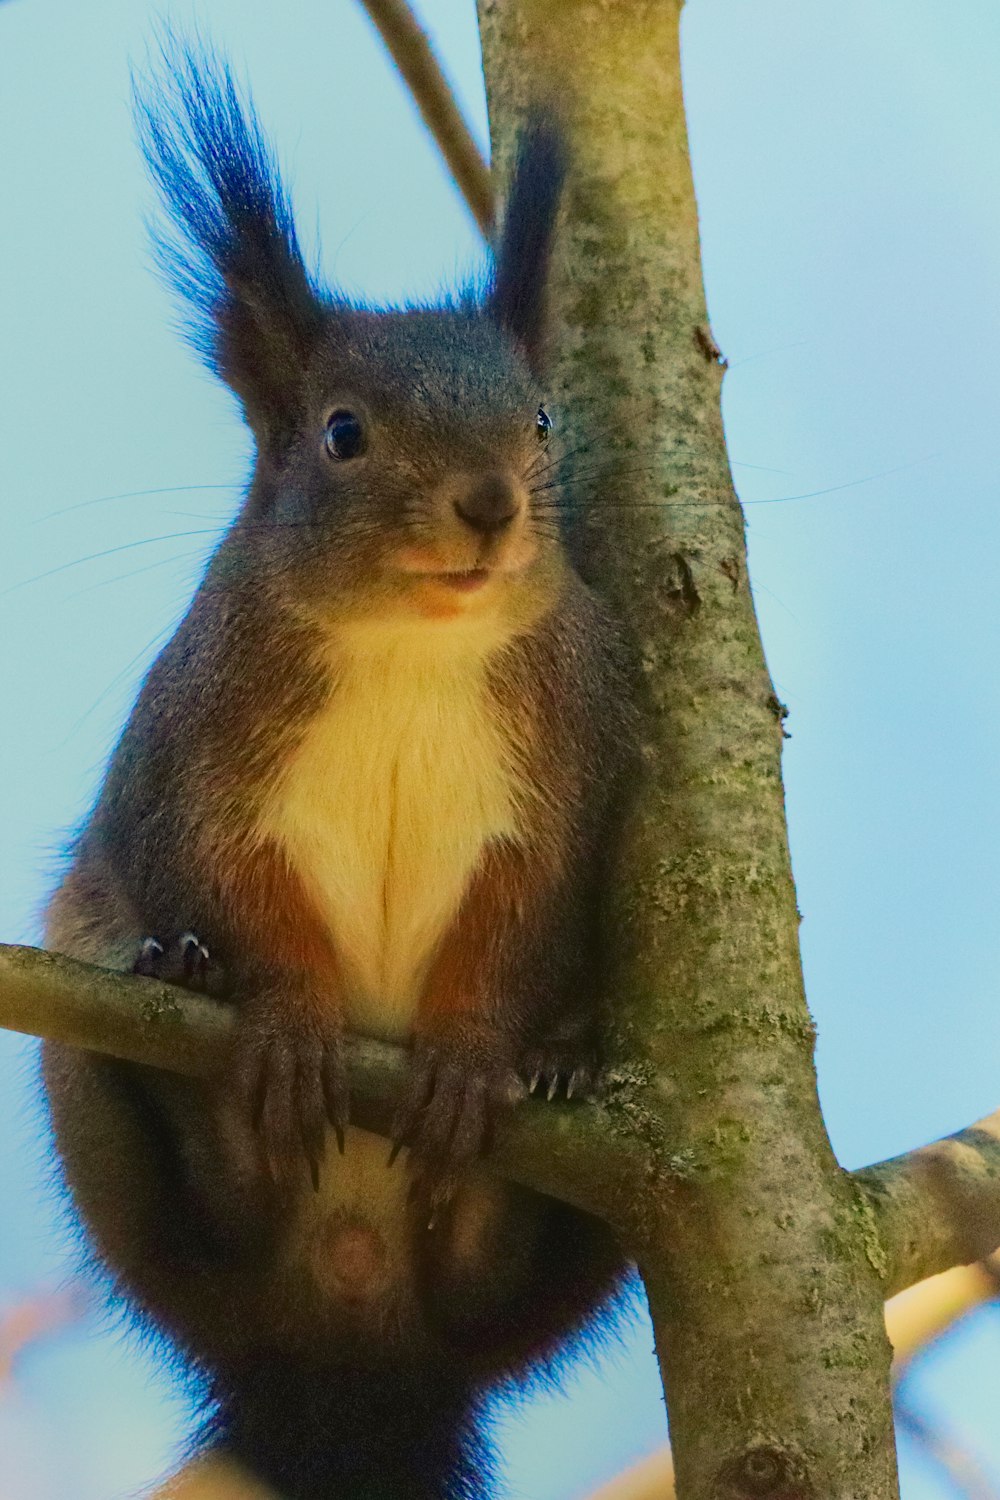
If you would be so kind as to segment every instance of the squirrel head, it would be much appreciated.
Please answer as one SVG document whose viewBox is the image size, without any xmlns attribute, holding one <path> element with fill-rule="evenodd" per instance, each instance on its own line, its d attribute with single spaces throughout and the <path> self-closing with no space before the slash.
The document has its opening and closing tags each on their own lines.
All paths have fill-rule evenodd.
<svg viewBox="0 0 1000 1500">
<path fill-rule="evenodd" d="M 321 287 L 304 264 L 286 191 L 251 104 L 242 95 L 227 64 L 170 42 L 165 55 L 169 77 L 162 89 L 137 91 L 137 112 L 145 154 L 174 232 L 156 243 L 160 264 L 193 313 L 192 340 L 209 365 L 237 395 L 257 446 L 253 481 L 223 548 L 226 565 L 296 608 L 334 621 L 498 618 L 514 629 L 551 605 L 566 566 L 557 505 L 548 502 L 550 420 L 542 405 L 546 341 L 546 283 L 565 166 L 561 135 L 550 117 L 531 115 L 521 135 L 491 280 L 485 294 L 436 307 L 378 310 L 354 305 Z"/>
</svg>

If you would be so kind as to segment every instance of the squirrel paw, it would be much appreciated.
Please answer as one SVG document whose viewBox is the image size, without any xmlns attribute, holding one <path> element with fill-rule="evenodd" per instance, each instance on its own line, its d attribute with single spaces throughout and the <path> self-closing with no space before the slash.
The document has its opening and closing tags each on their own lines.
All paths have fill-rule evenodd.
<svg viewBox="0 0 1000 1500">
<path fill-rule="evenodd" d="M 556 1042 L 549 1044 L 542 1044 L 528 1050 L 520 1063 L 518 1071 L 526 1086 L 529 1094 L 551 1101 L 562 1093 L 566 1100 L 579 1099 L 584 1100 L 593 1099 L 598 1091 L 599 1067 L 595 1053 L 589 1049 Z"/>
<path fill-rule="evenodd" d="M 455 1039 L 436 1037 L 416 1041 L 407 1082 L 393 1126 L 393 1144 L 389 1159 L 390 1166 L 404 1145 L 437 1175 L 460 1169 L 489 1151 L 496 1123 L 525 1093 L 525 1087 L 513 1069 L 505 1050 L 461 1037 Z"/>
<path fill-rule="evenodd" d="M 222 971 L 213 963 L 208 949 L 193 932 L 187 931 L 170 943 L 163 943 L 155 937 L 149 936 L 143 940 L 132 970 L 135 974 L 157 979 L 162 982 L 205 993 L 218 993 L 222 987 Z"/>
<path fill-rule="evenodd" d="M 339 1150 L 343 1155 L 349 1115 L 348 1082 L 339 1025 L 325 1024 L 314 1017 L 304 1017 L 292 997 L 266 994 L 245 1005 L 234 1039 L 233 1077 L 242 1110 L 256 1139 L 258 1152 L 275 1182 L 286 1178 L 303 1157 L 308 1165 L 314 1190 L 318 1191 L 328 1125 L 333 1127 Z"/>
</svg>

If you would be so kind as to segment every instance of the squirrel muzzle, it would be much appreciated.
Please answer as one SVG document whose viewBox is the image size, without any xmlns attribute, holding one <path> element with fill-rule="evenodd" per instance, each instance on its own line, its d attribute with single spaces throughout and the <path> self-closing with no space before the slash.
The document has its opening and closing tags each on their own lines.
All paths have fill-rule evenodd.
<svg viewBox="0 0 1000 1500">
<path fill-rule="evenodd" d="M 423 538 L 405 543 L 397 552 L 397 563 L 403 572 L 465 592 L 499 578 L 521 575 L 536 559 L 538 548 L 529 524 L 528 494 L 525 485 L 514 475 L 498 471 L 451 476 L 437 487 L 431 499 Z"/>
</svg>

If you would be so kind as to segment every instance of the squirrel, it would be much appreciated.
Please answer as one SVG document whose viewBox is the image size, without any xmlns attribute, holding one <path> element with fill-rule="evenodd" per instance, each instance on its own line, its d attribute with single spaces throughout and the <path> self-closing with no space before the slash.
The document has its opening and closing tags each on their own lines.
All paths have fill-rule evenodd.
<svg viewBox="0 0 1000 1500">
<path fill-rule="evenodd" d="M 475 1170 L 500 1118 L 525 1091 L 588 1093 L 599 1065 L 600 887 L 632 751 L 628 656 L 612 618 L 572 566 L 550 418 L 543 405 L 547 342 L 546 285 L 565 170 L 563 135 L 543 111 L 522 129 L 489 287 L 438 306 L 373 309 L 324 290 L 304 265 L 286 191 L 252 105 L 226 63 L 178 44 L 168 84 L 137 95 L 142 145 L 173 226 L 159 257 L 193 312 L 193 342 L 238 399 L 256 447 L 252 480 L 174 636 L 153 662 L 47 911 L 46 946 L 70 956 L 222 995 L 237 1008 L 231 1057 L 220 1078 L 197 1081 L 48 1042 L 41 1063 L 59 1159 L 89 1250 L 142 1325 L 171 1344 L 207 1404 L 204 1436 L 289 1500 L 481 1497 L 490 1492 L 491 1458 L 476 1419 L 490 1392 L 551 1362 L 616 1296 L 624 1266 L 610 1229 L 580 1212 Z M 350 1125 L 343 1050 L 345 1028 L 407 1045 L 410 1063 L 389 1166 L 385 1141 Z"/>
</svg>

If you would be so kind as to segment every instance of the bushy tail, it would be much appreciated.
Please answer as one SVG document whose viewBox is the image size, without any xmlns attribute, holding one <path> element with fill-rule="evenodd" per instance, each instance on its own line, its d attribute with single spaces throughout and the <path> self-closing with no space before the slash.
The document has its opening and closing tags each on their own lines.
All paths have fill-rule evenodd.
<svg viewBox="0 0 1000 1500">
<path fill-rule="evenodd" d="M 216 1393 L 216 1413 L 206 1434 L 213 1446 L 221 1447 L 275 1492 L 279 1500 L 485 1500 L 491 1491 L 492 1467 L 488 1447 L 477 1429 L 475 1396 L 438 1373 L 400 1377 L 397 1372 L 350 1369 L 338 1365 L 307 1366 L 289 1361 L 258 1362 Z"/>
</svg>

